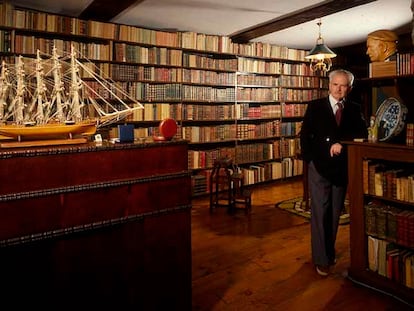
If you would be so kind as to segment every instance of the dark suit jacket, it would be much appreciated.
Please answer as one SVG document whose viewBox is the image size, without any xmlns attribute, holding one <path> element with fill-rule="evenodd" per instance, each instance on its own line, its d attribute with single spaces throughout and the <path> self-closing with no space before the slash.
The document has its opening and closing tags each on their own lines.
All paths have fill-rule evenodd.
<svg viewBox="0 0 414 311">
<path fill-rule="evenodd" d="M 335 119 L 328 97 L 309 102 L 303 121 L 300 135 L 301 149 L 303 160 L 307 162 L 313 161 L 315 167 L 320 174 L 335 184 L 340 185 L 346 185 L 347 181 L 347 168 L 346 145 L 340 155 L 331 157 L 330 154 L 330 147 L 335 143 L 343 141 L 352 140 L 355 138 L 366 138 L 368 134 L 366 122 L 362 115 L 360 107 L 357 103 L 350 101 L 345 101 L 340 126 L 337 125 Z"/>
</svg>

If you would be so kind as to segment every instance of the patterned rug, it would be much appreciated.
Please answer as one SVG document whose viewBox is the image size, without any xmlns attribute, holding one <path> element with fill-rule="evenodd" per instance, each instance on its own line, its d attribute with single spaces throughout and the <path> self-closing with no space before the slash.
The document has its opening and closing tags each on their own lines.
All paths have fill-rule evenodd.
<svg viewBox="0 0 414 311">
<path fill-rule="evenodd" d="M 278 208 L 282 209 L 295 214 L 303 217 L 309 220 L 311 215 L 310 210 L 306 210 L 305 202 L 304 202 L 302 197 L 298 197 L 296 198 L 290 199 L 277 203 L 276 203 L 275 207 Z M 344 225 L 349 223 L 349 214 L 347 213 L 343 213 L 340 218 L 340 225 Z M 349 204 L 347 200 L 345 202 L 345 209 L 348 210 L 348 208 L 347 208 Z"/>
</svg>

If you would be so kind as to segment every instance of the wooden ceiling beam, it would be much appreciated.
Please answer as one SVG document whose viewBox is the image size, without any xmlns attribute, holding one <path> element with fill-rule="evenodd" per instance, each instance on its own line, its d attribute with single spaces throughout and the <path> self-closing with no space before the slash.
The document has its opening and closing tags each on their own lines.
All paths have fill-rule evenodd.
<svg viewBox="0 0 414 311">
<path fill-rule="evenodd" d="M 328 0 L 313 6 L 307 7 L 271 20 L 245 29 L 229 35 L 233 42 L 242 43 L 246 43 L 251 40 L 271 33 L 297 25 L 310 21 L 354 7 L 369 3 L 376 0 Z"/>
<path fill-rule="evenodd" d="M 120 1 L 114 0 L 93 0 L 90 4 L 79 16 L 79 18 L 88 20 L 88 19 L 97 21 L 108 22 L 126 9 L 133 5 L 137 5 L 145 0 L 124 0 Z"/>
</svg>

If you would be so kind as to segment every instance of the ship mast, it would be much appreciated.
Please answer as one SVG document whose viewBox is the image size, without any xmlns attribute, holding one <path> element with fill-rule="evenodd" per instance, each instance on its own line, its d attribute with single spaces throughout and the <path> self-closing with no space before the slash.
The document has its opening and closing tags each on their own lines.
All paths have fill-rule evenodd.
<svg viewBox="0 0 414 311">
<path fill-rule="evenodd" d="M 71 110 L 68 116 L 67 121 L 76 122 L 80 122 L 82 119 L 81 109 L 83 105 L 81 98 L 80 91 L 82 88 L 82 81 L 79 77 L 78 73 L 79 69 L 78 65 L 76 61 L 76 54 L 73 44 L 71 47 L 71 83 L 70 90 L 71 106 Z"/>
<path fill-rule="evenodd" d="M 53 48 L 52 61 L 53 59 L 53 66 L 54 86 L 52 92 L 51 107 L 55 107 L 56 111 L 56 117 L 60 122 L 64 123 L 66 119 L 63 111 L 64 101 L 63 103 L 64 93 L 64 84 L 62 81 L 62 77 L 61 68 L 62 66 L 59 60 L 59 55 L 57 54 L 57 50 L 55 46 Z"/>
<path fill-rule="evenodd" d="M 42 63 L 42 60 L 40 56 L 40 52 L 41 51 L 37 50 L 37 54 L 35 62 L 36 69 L 36 87 L 33 98 L 32 103 L 26 114 L 25 119 L 25 124 L 30 125 L 35 123 L 39 124 L 43 124 L 47 122 L 45 114 L 45 108 L 48 104 L 46 100 L 46 87 L 44 81 L 44 71 Z"/>
<path fill-rule="evenodd" d="M 5 117 L 5 109 L 7 106 L 7 99 L 9 95 L 9 91 L 11 87 L 11 84 L 8 78 L 8 73 L 9 75 L 8 69 L 4 60 L 2 62 L 0 80 L 0 121 L 6 121 L 7 117 Z"/>
<path fill-rule="evenodd" d="M 17 59 L 16 68 L 17 83 L 16 90 L 16 95 L 11 106 L 13 110 L 14 108 L 15 114 L 15 120 L 16 124 L 22 125 L 24 121 L 24 95 L 26 87 L 25 82 L 25 77 L 23 57 L 19 56 Z"/>
</svg>

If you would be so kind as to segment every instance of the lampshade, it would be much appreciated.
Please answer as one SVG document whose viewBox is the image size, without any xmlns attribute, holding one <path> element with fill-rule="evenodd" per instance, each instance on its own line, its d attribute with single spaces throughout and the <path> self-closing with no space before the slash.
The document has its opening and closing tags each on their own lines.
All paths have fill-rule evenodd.
<svg viewBox="0 0 414 311">
<path fill-rule="evenodd" d="M 332 58 L 336 57 L 336 54 L 328 47 L 323 43 L 317 43 L 314 48 L 310 51 L 309 52 L 307 56 L 304 57 L 307 59 L 315 59 Z"/>
<path fill-rule="evenodd" d="M 317 24 L 319 27 L 319 35 L 317 39 L 315 47 L 311 50 L 310 50 L 308 54 L 305 58 L 310 60 L 310 67 L 312 71 L 320 71 L 324 72 L 329 71 L 332 64 L 331 58 L 336 57 L 336 54 L 328 47 L 324 43 L 324 41 L 321 35 L 321 20 Z"/>
</svg>

